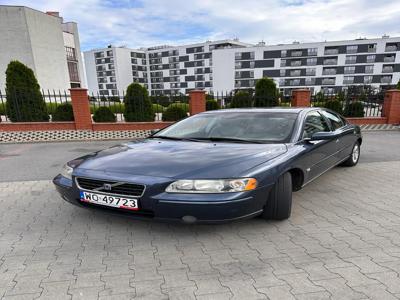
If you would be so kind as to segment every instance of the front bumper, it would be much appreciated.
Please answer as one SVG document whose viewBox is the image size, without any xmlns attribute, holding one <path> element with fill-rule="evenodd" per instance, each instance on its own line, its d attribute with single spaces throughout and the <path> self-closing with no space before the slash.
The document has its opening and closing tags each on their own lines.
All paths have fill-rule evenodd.
<svg viewBox="0 0 400 300">
<path fill-rule="evenodd" d="M 152 196 L 145 195 L 139 199 L 140 210 L 136 211 L 131 211 L 120 209 L 116 209 L 99 205 L 81 202 L 79 198 L 79 189 L 69 180 L 59 175 L 52 180 L 57 190 L 61 195 L 63 199 L 73 204 L 81 207 L 102 210 L 108 213 L 116 214 L 137 219 L 142 219 L 162 221 L 177 221 L 191 223 L 219 223 L 251 218 L 262 213 L 271 186 L 259 188 L 251 192 L 222 194 L 197 194 L 193 195 L 183 194 L 178 194 L 158 193 Z"/>
</svg>

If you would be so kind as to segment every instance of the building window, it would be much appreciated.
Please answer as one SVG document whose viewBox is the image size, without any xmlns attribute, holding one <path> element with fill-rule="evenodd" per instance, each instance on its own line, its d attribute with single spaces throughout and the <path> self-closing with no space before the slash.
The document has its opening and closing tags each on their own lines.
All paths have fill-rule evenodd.
<svg viewBox="0 0 400 300">
<path fill-rule="evenodd" d="M 302 56 L 302 50 L 294 50 L 291 52 L 291 56 L 293 57 L 297 57 Z"/>
<path fill-rule="evenodd" d="M 370 63 L 375 62 L 376 55 L 368 55 L 366 61 L 367 59 L 367 63 Z"/>
<path fill-rule="evenodd" d="M 364 76 L 364 84 L 368 84 L 372 83 L 373 77 L 374 76 L 369 75 L 368 76 Z"/>
<path fill-rule="evenodd" d="M 241 52 L 236 52 L 235 55 L 235 60 L 241 60 L 242 55 Z"/>
<path fill-rule="evenodd" d="M 382 73 L 393 73 L 394 69 L 394 66 L 392 65 L 383 65 L 382 68 Z"/>
<path fill-rule="evenodd" d="M 324 53 L 326 55 L 332 55 L 337 54 L 339 53 L 339 49 L 336 47 L 326 47 Z"/>
<path fill-rule="evenodd" d="M 365 68 L 365 73 L 373 73 L 374 69 L 374 65 L 366 65 Z"/>
<path fill-rule="evenodd" d="M 318 48 L 308 48 L 307 50 L 307 54 L 310 56 L 318 55 L 317 54 L 317 52 Z"/>
<path fill-rule="evenodd" d="M 107 56 L 113 56 L 113 51 L 112 50 L 108 50 L 107 52 Z"/>
<path fill-rule="evenodd" d="M 350 54 L 355 53 L 357 53 L 358 49 L 358 45 L 350 45 L 346 47 L 346 53 Z"/>
<path fill-rule="evenodd" d="M 392 76 L 382 76 L 381 79 L 381 83 L 388 84 L 390 84 L 392 80 Z"/>
<path fill-rule="evenodd" d="M 395 54 L 393 55 L 385 55 L 384 58 L 384 62 L 394 62 L 395 60 Z"/>
<path fill-rule="evenodd" d="M 355 66 L 345 66 L 344 69 L 344 73 L 347 74 L 351 74 L 355 73 Z"/>
<path fill-rule="evenodd" d="M 397 51 L 398 48 L 396 43 L 387 43 L 385 48 L 385 52 L 390 52 Z"/>
<path fill-rule="evenodd" d="M 336 68 L 324 68 L 323 71 L 323 75 L 336 75 Z"/>
<path fill-rule="evenodd" d="M 293 60 L 295 61 L 291 61 L 291 66 L 301 66 L 301 60 Z"/>
<path fill-rule="evenodd" d="M 286 57 L 287 55 L 287 50 L 281 50 L 281 57 Z"/>
<path fill-rule="evenodd" d="M 281 69 L 280 72 L 280 77 L 282 77 L 286 76 L 286 70 L 285 69 Z"/>
<path fill-rule="evenodd" d="M 306 68 L 306 75 L 310 76 L 314 76 L 316 73 L 316 69 L 314 68 Z"/>
<path fill-rule="evenodd" d="M 104 58 L 104 52 L 97 52 L 93 55 L 95 55 L 95 58 Z"/>
<path fill-rule="evenodd" d="M 71 47 L 65 47 L 66 52 L 67 60 L 77 61 L 75 51 L 75 49 Z"/>
<path fill-rule="evenodd" d="M 76 62 L 69 61 L 67 62 L 68 66 L 68 69 L 70 77 L 70 81 L 73 82 L 80 82 L 78 68 L 78 66 Z"/>
<path fill-rule="evenodd" d="M 315 85 L 315 78 L 313 77 L 307 77 L 305 80 L 305 84 L 308 85 Z"/>
<path fill-rule="evenodd" d="M 354 82 L 354 76 L 344 76 L 343 83 L 344 84 L 353 84 Z"/>
<path fill-rule="evenodd" d="M 346 58 L 345 63 L 348 64 L 352 64 L 356 63 L 357 56 L 353 55 L 347 55 Z"/>
<path fill-rule="evenodd" d="M 374 52 L 372 53 L 376 52 L 376 44 L 369 44 L 368 47 L 368 52 L 371 52 L 369 53 Z"/>
<path fill-rule="evenodd" d="M 317 63 L 317 58 L 307 58 L 307 65 L 310 65 L 308 66 L 312 65 L 316 65 Z"/>
</svg>

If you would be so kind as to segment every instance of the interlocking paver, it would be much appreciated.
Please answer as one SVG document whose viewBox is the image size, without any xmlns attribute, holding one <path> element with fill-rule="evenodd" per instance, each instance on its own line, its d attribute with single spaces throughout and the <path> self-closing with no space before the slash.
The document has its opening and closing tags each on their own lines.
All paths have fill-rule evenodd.
<svg viewBox="0 0 400 300">
<path fill-rule="evenodd" d="M 195 226 L 142 222 L 80 209 L 67 204 L 57 196 L 50 181 L 0 183 L 0 298 L 11 299 L 130 299 L 253 299 L 386 299 L 400 298 L 400 203 L 397 198 L 400 190 L 393 182 L 400 182 L 400 162 L 365 163 L 351 169 L 335 168 L 294 195 L 293 217 L 286 221 L 278 222 L 255 219 L 244 222 L 215 226 Z M 24 198 L 24 203 L 13 201 Z"/>
</svg>

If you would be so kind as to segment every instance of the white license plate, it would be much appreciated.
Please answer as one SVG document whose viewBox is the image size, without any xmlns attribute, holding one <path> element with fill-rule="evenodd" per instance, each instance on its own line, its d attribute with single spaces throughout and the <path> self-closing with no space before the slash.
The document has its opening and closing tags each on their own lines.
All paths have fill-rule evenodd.
<svg viewBox="0 0 400 300">
<path fill-rule="evenodd" d="M 84 191 L 80 191 L 80 201 L 85 202 L 97 204 L 111 207 L 132 210 L 138 210 L 138 200 L 136 199 L 117 196 L 94 193 Z"/>
</svg>

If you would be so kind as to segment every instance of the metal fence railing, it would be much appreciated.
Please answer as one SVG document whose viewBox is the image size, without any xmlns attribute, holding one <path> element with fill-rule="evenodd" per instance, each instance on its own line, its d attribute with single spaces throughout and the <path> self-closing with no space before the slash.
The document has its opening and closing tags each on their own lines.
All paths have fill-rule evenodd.
<svg viewBox="0 0 400 300">
<path fill-rule="evenodd" d="M 38 92 L 34 90 L 27 90 L 20 89 L 7 92 L 0 90 L 0 121 L 5 122 L 18 122 L 41 121 L 51 121 L 54 114 L 59 106 L 67 104 L 70 104 L 71 100 L 70 96 L 66 91 L 44 90 Z"/>
<path fill-rule="evenodd" d="M 382 114 L 383 105 L 385 90 L 381 89 L 375 89 L 368 86 L 351 86 L 346 89 L 338 92 L 322 92 L 314 93 L 311 98 L 311 105 L 315 107 L 325 107 L 333 110 L 347 117 L 380 117 Z"/>
</svg>

